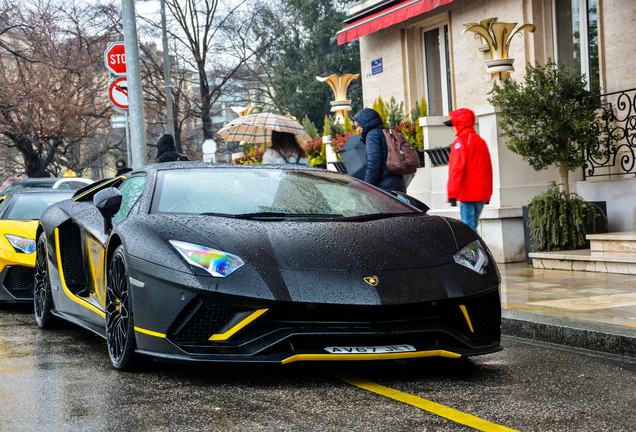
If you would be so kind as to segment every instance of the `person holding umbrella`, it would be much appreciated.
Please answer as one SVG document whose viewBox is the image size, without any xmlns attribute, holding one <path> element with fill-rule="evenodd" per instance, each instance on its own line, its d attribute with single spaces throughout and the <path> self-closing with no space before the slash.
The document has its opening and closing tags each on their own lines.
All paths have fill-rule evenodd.
<svg viewBox="0 0 636 432">
<path fill-rule="evenodd" d="M 383 121 L 379 114 L 374 110 L 369 108 L 364 108 L 355 115 L 352 120 L 353 125 L 359 130 L 362 142 L 366 145 L 367 161 L 367 166 L 364 181 L 373 185 L 387 192 L 395 191 L 406 192 L 406 184 L 404 176 L 394 174 L 388 171 L 386 167 L 386 162 L 388 150 L 386 140 L 382 131 L 384 127 Z"/>
<path fill-rule="evenodd" d="M 308 166 L 309 160 L 301 146 L 299 144 L 294 134 L 289 132 L 280 132 L 276 130 L 272 130 L 271 137 L 271 147 L 264 152 L 262 163 L 265 164 L 291 164 Z"/>
<path fill-rule="evenodd" d="M 262 163 L 285 163 L 308 164 L 308 160 L 299 143 L 311 140 L 304 127 L 291 117 L 270 113 L 257 113 L 238 117 L 224 126 L 218 131 L 218 135 L 226 141 L 237 141 L 255 144 L 261 144 L 272 143 L 272 147 L 265 152 Z"/>
</svg>

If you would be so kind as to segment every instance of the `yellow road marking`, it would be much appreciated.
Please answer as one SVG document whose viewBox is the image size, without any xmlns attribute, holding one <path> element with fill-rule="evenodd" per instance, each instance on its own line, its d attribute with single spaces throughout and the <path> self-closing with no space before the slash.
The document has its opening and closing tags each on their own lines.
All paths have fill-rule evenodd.
<svg viewBox="0 0 636 432">
<path fill-rule="evenodd" d="M 519 432 L 513 429 L 493 423 L 487 421 L 480 418 L 451 408 L 423 398 L 389 388 L 360 378 L 333 373 L 329 373 L 333 376 L 347 383 L 383 396 L 408 404 L 458 423 L 465 425 L 484 432 Z"/>
</svg>

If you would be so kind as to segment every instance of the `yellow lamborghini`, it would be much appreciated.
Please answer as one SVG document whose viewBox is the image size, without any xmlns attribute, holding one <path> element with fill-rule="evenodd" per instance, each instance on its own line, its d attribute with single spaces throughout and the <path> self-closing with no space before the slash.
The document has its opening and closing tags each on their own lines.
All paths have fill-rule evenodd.
<svg viewBox="0 0 636 432">
<path fill-rule="evenodd" d="M 52 204 L 71 197 L 75 191 L 71 190 L 37 189 L 22 189 L 1 197 L 0 198 L 0 303 L 10 303 L 33 302 L 33 295 L 35 256 L 36 245 L 35 236 L 39 218 L 46 208 Z"/>
</svg>

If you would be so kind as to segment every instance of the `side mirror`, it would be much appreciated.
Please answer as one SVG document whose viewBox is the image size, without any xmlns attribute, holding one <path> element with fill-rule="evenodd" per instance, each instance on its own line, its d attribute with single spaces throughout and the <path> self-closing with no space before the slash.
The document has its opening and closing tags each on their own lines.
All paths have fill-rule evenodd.
<svg viewBox="0 0 636 432">
<path fill-rule="evenodd" d="M 120 210 L 122 199 L 122 194 L 118 189 L 111 187 L 96 193 L 93 198 L 93 203 L 103 216 L 105 224 L 105 234 L 112 228 L 111 218 Z"/>
<path fill-rule="evenodd" d="M 411 196 L 405 193 L 397 191 L 393 191 L 390 193 L 400 200 L 420 210 L 425 213 L 430 209 L 426 204 Z"/>
</svg>

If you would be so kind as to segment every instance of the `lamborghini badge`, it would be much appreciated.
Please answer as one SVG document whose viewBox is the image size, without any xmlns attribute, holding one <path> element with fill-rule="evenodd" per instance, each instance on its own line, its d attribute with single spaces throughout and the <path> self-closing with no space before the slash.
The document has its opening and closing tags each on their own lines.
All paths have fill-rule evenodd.
<svg viewBox="0 0 636 432">
<path fill-rule="evenodd" d="M 363 278 L 363 280 L 368 284 L 372 286 L 377 286 L 379 282 L 379 280 L 377 276 L 368 276 Z"/>
</svg>

